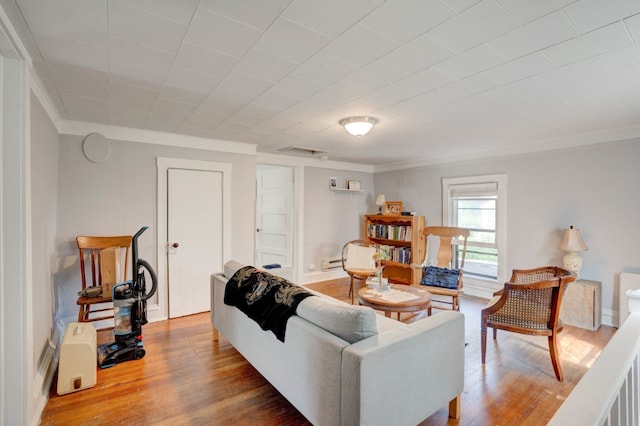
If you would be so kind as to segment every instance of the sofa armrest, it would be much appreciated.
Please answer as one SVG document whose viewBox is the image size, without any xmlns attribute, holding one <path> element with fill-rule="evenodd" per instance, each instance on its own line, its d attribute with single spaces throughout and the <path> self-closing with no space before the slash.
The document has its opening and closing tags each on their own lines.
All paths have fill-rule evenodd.
<svg viewBox="0 0 640 426">
<path fill-rule="evenodd" d="M 441 408 L 449 407 L 451 416 L 459 415 L 459 397 L 464 387 L 464 361 L 465 331 L 464 317 L 460 312 L 446 311 L 402 327 L 384 332 L 351 345 L 343 353 L 342 376 L 342 400 L 343 424 L 417 424 Z"/>
</svg>

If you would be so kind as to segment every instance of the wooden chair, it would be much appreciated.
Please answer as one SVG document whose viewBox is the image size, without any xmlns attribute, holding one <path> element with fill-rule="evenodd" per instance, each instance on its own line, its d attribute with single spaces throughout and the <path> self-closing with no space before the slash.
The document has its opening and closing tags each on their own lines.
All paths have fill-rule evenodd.
<svg viewBox="0 0 640 426">
<path fill-rule="evenodd" d="M 425 253 L 425 261 L 421 264 L 411 264 L 412 268 L 419 268 L 420 270 L 415 275 L 422 278 L 422 272 L 426 267 L 433 266 L 439 268 L 447 268 L 457 273 L 457 284 L 456 288 L 448 288 L 437 286 L 412 283 L 414 285 L 418 285 L 422 288 L 427 290 L 433 295 L 443 296 L 447 298 L 451 297 L 451 303 L 447 300 L 431 300 L 436 302 L 451 305 L 450 309 L 459 311 L 459 297 L 462 292 L 463 284 L 463 271 L 465 260 L 469 230 L 465 228 L 436 226 L 429 226 L 424 228 L 423 232 L 426 246 Z M 455 261 L 457 248 L 458 245 L 462 245 L 462 252 L 458 259 L 459 264 L 457 266 Z M 434 308 L 447 309 L 437 305 L 433 305 Z M 435 241 L 439 242 L 439 246 L 434 244 Z M 453 240 L 458 238 L 458 242 Z M 430 239 L 432 246 L 430 248 Z"/>
<path fill-rule="evenodd" d="M 127 280 L 129 254 L 132 236 L 108 236 L 104 237 L 94 236 L 78 236 L 76 240 L 79 251 L 79 259 L 81 274 L 82 289 L 78 294 L 77 304 L 79 307 L 78 322 L 98 321 L 113 318 L 113 305 L 106 307 L 104 305 L 112 302 L 112 295 L 110 291 L 90 295 L 86 289 L 93 287 L 101 287 L 105 289 L 106 285 L 119 283 Z M 118 248 L 115 252 L 108 253 L 104 250 Z M 103 258 L 111 259 L 103 262 Z M 106 311 L 111 313 L 103 315 Z M 91 316 L 99 313 L 99 316 Z M 124 256 L 124 263 L 121 262 Z"/>
<path fill-rule="evenodd" d="M 378 253 L 380 247 L 376 243 L 365 240 L 353 240 L 346 243 L 343 247 L 341 256 L 343 269 L 350 277 L 350 286 L 349 295 L 351 299 L 351 304 L 354 304 L 354 279 L 366 281 L 368 278 L 376 276 L 377 272 L 374 256 Z"/>
<path fill-rule="evenodd" d="M 575 275 L 569 271 L 558 267 L 546 266 L 533 269 L 523 270 L 513 270 L 510 281 L 504 284 L 504 289 L 495 293 L 494 297 L 481 313 L 481 344 L 482 364 L 486 362 L 486 349 L 487 327 L 493 328 L 493 338 L 496 339 L 498 329 L 531 335 L 547 336 L 552 364 L 557 379 L 563 382 L 563 376 L 559 360 L 559 349 L 557 337 L 562 328 L 559 318 L 562 298 L 567 284 L 575 280 Z"/>
</svg>

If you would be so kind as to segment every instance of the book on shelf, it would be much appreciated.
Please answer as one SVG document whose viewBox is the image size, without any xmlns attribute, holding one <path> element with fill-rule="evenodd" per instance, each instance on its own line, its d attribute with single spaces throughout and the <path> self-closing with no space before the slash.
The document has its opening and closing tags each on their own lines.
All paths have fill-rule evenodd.
<svg viewBox="0 0 640 426">
<path fill-rule="evenodd" d="M 398 263 L 407 264 L 411 264 L 411 247 L 397 247 L 385 245 L 381 245 L 380 250 L 385 253 L 387 258 L 391 261 Z"/>
<path fill-rule="evenodd" d="M 369 238 L 385 239 L 399 241 L 411 241 L 412 235 L 412 230 L 410 225 L 391 225 L 370 223 L 367 232 Z"/>
</svg>

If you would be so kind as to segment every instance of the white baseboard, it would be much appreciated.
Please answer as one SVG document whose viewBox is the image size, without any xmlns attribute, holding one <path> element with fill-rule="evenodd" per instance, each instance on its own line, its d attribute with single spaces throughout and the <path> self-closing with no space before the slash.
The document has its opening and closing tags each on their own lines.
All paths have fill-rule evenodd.
<svg viewBox="0 0 640 426">
<path fill-rule="evenodd" d="M 476 279 L 472 278 L 465 277 L 463 290 L 465 295 L 483 298 L 489 300 L 493 298 L 493 294 L 497 291 L 501 289 L 503 285 L 496 282 Z"/>
<path fill-rule="evenodd" d="M 349 276 L 341 269 L 337 269 L 323 272 L 321 271 L 310 272 L 303 275 L 302 279 L 300 284 L 303 285 L 323 281 L 343 278 Z"/>
</svg>

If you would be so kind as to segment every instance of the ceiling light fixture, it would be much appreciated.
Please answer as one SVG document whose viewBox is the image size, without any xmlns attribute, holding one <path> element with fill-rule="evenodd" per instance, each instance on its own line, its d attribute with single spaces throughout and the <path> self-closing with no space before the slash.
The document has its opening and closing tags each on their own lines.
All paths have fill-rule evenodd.
<svg viewBox="0 0 640 426">
<path fill-rule="evenodd" d="M 362 136 L 367 134 L 377 122 L 375 118 L 367 116 L 356 116 L 345 118 L 339 121 L 339 124 L 345 127 L 345 128 L 351 135 L 356 136 Z"/>
</svg>

